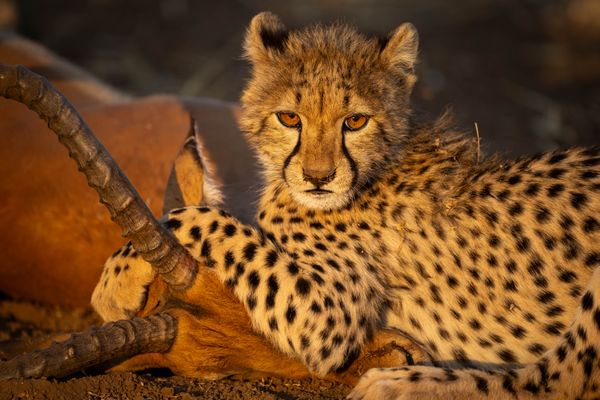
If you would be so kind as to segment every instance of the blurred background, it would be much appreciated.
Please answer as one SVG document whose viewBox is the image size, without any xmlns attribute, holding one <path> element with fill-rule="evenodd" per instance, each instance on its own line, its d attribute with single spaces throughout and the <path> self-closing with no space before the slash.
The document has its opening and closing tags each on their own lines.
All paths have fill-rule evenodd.
<svg viewBox="0 0 600 400">
<path fill-rule="evenodd" d="M 39 42 L 117 88 L 134 95 L 165 93 L 210 97 L 236 102 L 248 75 L 247 65 L 240 57 L 243 32 L 253 14 L 265 10 L 276 12 L 291 29 L 315 22 L 347 21 L 368 34 L 384 35 L 403 21 L 413 21 L 420 33 L 421 44 L 418 85 L 413 96 L 417 111 L 433 117 L 450 104 L 461 126 L 474 134 L 474 122 L 478 123 L 484 149 L 511 156 L 563 146 L 600 143 L 600 0 L 286 0 L 231 0 L 209 1 L 177 0 L 0 0 L 0 29 L 11 29 Z"/>
</svg>

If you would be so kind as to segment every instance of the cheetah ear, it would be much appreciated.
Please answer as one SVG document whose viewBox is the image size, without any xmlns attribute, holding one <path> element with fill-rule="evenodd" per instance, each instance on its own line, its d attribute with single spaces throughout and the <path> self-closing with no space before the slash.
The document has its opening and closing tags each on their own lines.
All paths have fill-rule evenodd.
<svg viewBox="0 0 600 400">
<path fill-rule="evenodd" d="M 382 44 L 382 48 L 380 56 L 382 60 L 391 67 L 401 68 L 409 74 L 413 73 L 415 62 L 416 64 L 418 49 L 418 34 L 416 28 L 410 23 L 404 23 L 391 32 L 386 41 Z"/>
<path fill-rule="evenodd" d="M 251 22 L 247 31 L 244 44 L 245 56 L 254 64 L 271 60 L 275 56 L 282 53 L 288 37 L 288 31 L 277 15 L 267 12 L 263 12 L 253 17 Z"/>
</svg>

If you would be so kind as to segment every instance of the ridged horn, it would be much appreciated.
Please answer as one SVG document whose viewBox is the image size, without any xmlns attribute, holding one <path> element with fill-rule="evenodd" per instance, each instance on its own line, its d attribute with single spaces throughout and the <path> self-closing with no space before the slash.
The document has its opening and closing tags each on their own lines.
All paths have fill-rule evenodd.
<svg viewBox="0 0 600 400">
<path fill-rule="evenodd" d="M 167 352 L 175 340 L 177 328 L 177 320 L 167 312 L 136 319 L 122 320 L 108 323 L 98 328 L 93 327 L 85 331 L 71 334 L 66 341 L 53 343 L 50 347 L 21 355 L 5 362 L 0 362 L 0 380 L 21 378 L 64 377 L 85 369 L 105 363 L 129 358 L 141 353 Z"/>
<path fill-rule="evenodd" d="M 22 66 L 9 66 L 0 64 L 0 95 L 24 104 L 39 115 L 57 135 L 59 140 L 69 150 L 69 156 L 75 160 L 81 172 L 85 174 L 89 186 L 95 189 L 99 195 L 101 203 L 107 207 L 113 220 L 121 227 L 123 236 L 129 239 L 142 258 L 150 263 L 170 287 L 176 290 L 184 290 L 192 284 L 197 267 L 196 262 L 168 231 L 158 223 L 135 189 L 113 159 L 69 101 L 43 77 L 36 74 Z"/>
</svg>

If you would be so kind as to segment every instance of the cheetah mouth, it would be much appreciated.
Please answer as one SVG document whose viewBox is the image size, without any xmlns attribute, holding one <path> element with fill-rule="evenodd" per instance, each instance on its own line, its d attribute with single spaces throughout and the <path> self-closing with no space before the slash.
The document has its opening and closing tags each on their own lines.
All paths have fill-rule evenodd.
<svg viewBox="0 0 600 400">
<path fill-rule="evenodd" d="M 310 194 L 320 196 L 333 193 L 332 191 L 324 189 L 309 189 L 311 190 L 306 190 L 305 192 Z"/>
</svg>

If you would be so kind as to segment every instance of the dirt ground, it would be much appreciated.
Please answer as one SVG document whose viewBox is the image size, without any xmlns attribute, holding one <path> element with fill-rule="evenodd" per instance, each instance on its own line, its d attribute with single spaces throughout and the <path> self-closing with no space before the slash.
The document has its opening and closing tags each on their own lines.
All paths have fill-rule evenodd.
<svg viewBox="0 0 600 400">
<path fill-rule="evenodd" d="M 0 382 L 0 400 L 19 399 L 54 399 L 58 400 L 85 399 L 95 400 L 106 399 L 205 399 L 209 400 L 226 399 L 337 399 L 345 397 L 351 388 L 341 385 L 316 379 L 308 380 L 288 380 L 272 378 L 256 380 L 224 379 L 217 381 L 211 381 L 173 376 L 166 370 L 137 373 L 114 373 L 102 374 L 90 372 L 67 379 L 20 379 Z M 5 360 L 43 341 L 53 334 L 81 330 L 100 322 L 94 312 L 86 308 L 70 309 L 37 305 L 5 299 L 0 300 L 0 360 Z"/>
<path fill-rule="evenodd" d="M 247 75 L 246 65 L 240 58 L 240 44 L 245 25 L 256 11 L 272 8 L 291 26 L 342 18 L 370 32 L 384 34 L 405 19 L 415 22 L 421 34 L 421 63 L 418 68 L 420 80 L 414 96 L 418 110 L 434 115 L 447 104 L 453 104 L 461 124 L 471 129 L 475 121 L 479 122 L 484 148 L 512 156 L 561 146 L 600 143 L 600 8 L 595 0 L 499 1 L 482 0 L 453 2 L 440 1 L 353 1 L 291 2 L 236 0 L 215 2 L 86 0 L 78 2 L 63 0 L 22 0 L 17 28 L 21 33 L 37 40 L 120 89 L 139 95 L 162 92 L 215 97 L 233 101 L 237 98 Z M 275 379 L 248 381 L 226 380 L 210 382 L 171 376 L 156 371 L 137 374 L 129 373 L 80 376 L 65 380 L 18 380 L 0 383 L 0 399 L 153 399 L 157 398 L 248 399 L 326 399 L 343 398 L 350 388 L 321 381 L 290 381 Z M 84 309 L 70 310 L 16 302 L 6 298 L 0 300 L 0 359 L 6 359 L 50 334 L 82 329 L 99 321 L 92 311 Z"/>
<path fill-rule="evenodd" d="M 0 391 L 0 399 L 47 399 L 66 400 L 87 398 L 92 400 L 109 399 L 130 399 L 134 400 L 151 399 L 256 399 L 262 400 L 281 399 L 334 399 L 343 398 L 348 392 L 349 388 L 317 380 L 292 381 L 294 380 L 268 379 L 257 381 L 236 381 L 229 379 L 217 381 L 205 381 L 174 376 L 166 378 L 150 374 L 114 373 L 115 374 L 79 378 L 61 382 L 44 380 L 17 380 L 6 383 Z"/>
</svg>

